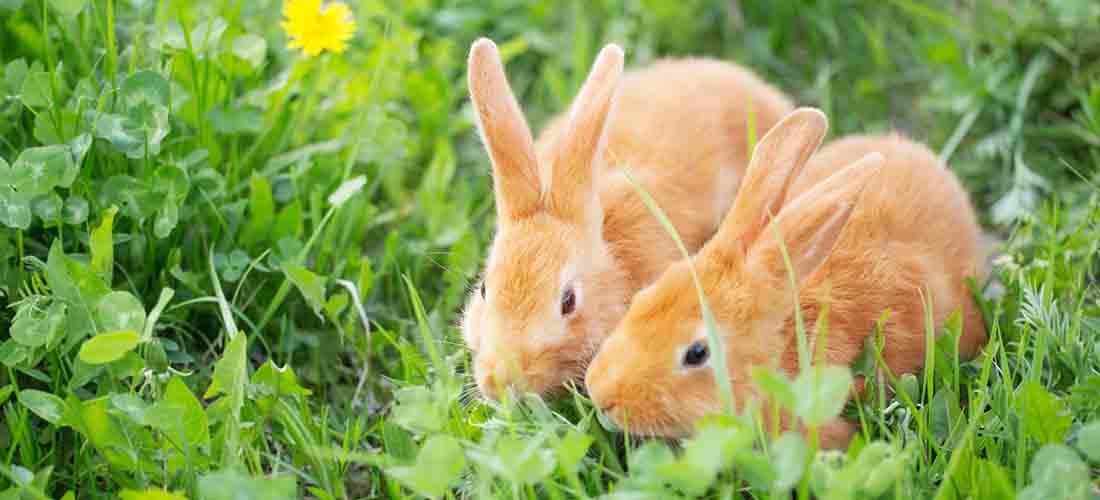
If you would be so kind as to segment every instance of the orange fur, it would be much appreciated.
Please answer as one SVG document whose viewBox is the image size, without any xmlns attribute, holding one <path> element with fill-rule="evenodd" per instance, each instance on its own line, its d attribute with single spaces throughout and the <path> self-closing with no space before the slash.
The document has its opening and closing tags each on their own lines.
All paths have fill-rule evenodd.
<svg viewBox="0 0 1100 500">
<path fill-rule="evenodd" d="M 713 240 L 691 259 L 673 264 L 653 285 L 635 296 L 628 312 L 592 362 L 585 379 L 592 398 L 613 420 L 640 434 L 675 436 L 686 434 L 699 417 L 719 411 L 719 394 L 710 368 L 682 367 L 681 358 L 689 345 L 701 339 L 701 310 L 688 266 L 694 266 L 723 336 L 730 378 L 738 404 L 760 396 L 750 376 L 751 366 L 770 366 L 793 376 L 798 372 L 797 340 L 793 320 L 793 295 L 775 232 L 781 233 L 794 268 L 800 305 L 814 353 L 820 341 L 825 363 L 851 365 L 883 310 L 890 310 L 883 358 L 894 373 L 915 372 L 923 363 L 925 320 L 921 296 L 932 299 L 934 325 L 938 330 L 953 311 L 961 310 L 964 319 L 960 350 L 966 358 L 974 355 L 986 339 L 984 320 L 965 284 L 966 277 L 978 276 L 983 259 L 979 228 L 967 195 L 953 174 L 925 147 L 897 135 L 848 137 L 828 145 L 806 162 L 800 159 L 825 136 L 824 116 L 813 110 L 798 110 L 774 128 L 759 144 L 735 205 Z M 844 446 L 855 427 L 840 419 L 821 429 L 822 446 Z M 816 339 L 813 326 L 827 304 L 827 337 Z M 772 226 L 766 211 L 778 207 Z"/>
<path fill-rule="evenodd" d="M 650 282 L 681 255 L 622 172 L 625 168 L 660 203 L 691 251 L 697 250 L 714 232 L 731 203 L 748 160 L 748 117 L 750 106 L 758 128 L 765 131 L 793 108 L 788 99 L 746 70 L 725 63 L 700 59 L 668 60 L 621 76 L 622 50 L 610 45 L 601 52 L 569 112 L 555 118 L 534 144 L 508 87 L 493 42 L 478 40 L 471 49 L 469 73 L 471 94 L 493 169 L 499 223 L 484 274 L 485 300 L 477 289 L 471 294 L 462 318 L 462 333 L 474 356 L 474 375 L 482 394 L 495 398 L 500 388 L 515 387 L 546 395 L 570 381 L 580 381 L 588 362 L 622 315 L 633 293 Z M 564 291 L 571 286 L 576 292 L 576 312 L 563 316 L 561 306 Z"/>
</svg>

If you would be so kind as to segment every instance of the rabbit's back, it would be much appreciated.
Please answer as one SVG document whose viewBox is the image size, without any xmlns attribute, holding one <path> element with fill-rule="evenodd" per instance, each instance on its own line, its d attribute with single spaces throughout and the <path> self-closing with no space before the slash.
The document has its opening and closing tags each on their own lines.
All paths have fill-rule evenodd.
<svg viewBox="0 0 1100 500">
<path fill-rule="evenodd" d="M 964 329 L 959 348 L 963 357 L 973 356 L 985 339 L 985 324 L 966 282 L 967 277 L 979 278 L 984 255 L 981 232 L 967 194 L 955 176 L 926 147 L 896 134 L 880 136 L 852 136 L 827 145 L 809 162 L 791 188 L 789 201 L 817 182 L 868 153 L 877 151 L 885 155 L 885 167 L 866 187 L 833 254 L 809 280 L 802 294 L 802 303 L 809 309 L 812 322 L 823 300 L 829 302 L 829 332 L 825 343 L 833 362 L 851 362 L 861 351 L 864 339 L 883 311 L 890 311 L 884 360 L 896 374 L 918 370 L 924 361 L 926 302 L 931 306 L 933 325 L 943 325 L 949 315 L 958 310 L 962 315 Z"/>
<path fill-rule="evenodd" d="M 625 74 L 608 127 L 600 181 L 600 198 L 604 211 L 604 236 L 616 257 L 623 261 L 636 289 L 650 282 L 681 254 L 653 216 L 622 172 L 626 169 L 665 211 L 690 253 L 696 251 L 711 237 L 731 205 L 751 154 L 750 141 L 761 136 L 794 108 L 792 103 L 784 94 L 741 66 L 709 59 L 667 59 Z M 552 151 L 559 135 L 569 133 L 564 115 L 553 119 L 540 136 L 538 146 L 542 156 Z"/>
</svg>

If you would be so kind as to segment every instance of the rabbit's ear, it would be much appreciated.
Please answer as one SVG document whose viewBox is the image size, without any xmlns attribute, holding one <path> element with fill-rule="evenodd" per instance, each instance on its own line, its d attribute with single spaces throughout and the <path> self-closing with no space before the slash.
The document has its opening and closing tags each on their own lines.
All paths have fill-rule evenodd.
<svg viewBox="0 0 1100 500">
<path fill-rule="evenodd" d="M 869 183 L 882 169 L 885 161 L 882 154 L 874 152 L 828 177 L 784 206 L 775 220 L 775 227 L 766 227 L 750 250 L 750 261 L 766 267 L 768 273 L 777 278 L 785 278 L 788 273 L 777 237 L 781 237 L 795 274 L 796 282 L 800 284 L 808 277 L 826 260 L 836 247 L 861 195 Z"/>
<path fill-rule="evenodd" d="M 815 108 L 799 108 L 788 115 L 765 134 L 756 146 L 732 207 L 726 215 L 709 250 L 721 256 L 736 259 L 743 258 L 747 249 L 779 211 L 788 189 L 800 172 L 803 166 L 817 150 L 827 132 L 828 123 L 825 114 Z"/>
<path fill-rule="evenodd" d="M 554 152 L 549 193 L 550 210 L 563 219 L 580 223 L 591 214 L 590 207 L 596 196 L 595 179 L 605 140 L 605 133 L 623 70 L 624 51 L 617 45 L 611 43 L 601 50 L 584 84 L 580 90 L 570 110 L 566 127 L 560 136 Z"/>
<path fill-rule="evenodd" d="M 519 220 L 539 210 L 542 190 L 531 131 L 507 81 L 497 47 L 491 40 L 480 38 L 471 46 L 468 64 L 468 84 L 471 98 L 477 113 L 479 130 L 492 163 L 495 193 L 498 215 L 502 221 Z"/>
</svg>

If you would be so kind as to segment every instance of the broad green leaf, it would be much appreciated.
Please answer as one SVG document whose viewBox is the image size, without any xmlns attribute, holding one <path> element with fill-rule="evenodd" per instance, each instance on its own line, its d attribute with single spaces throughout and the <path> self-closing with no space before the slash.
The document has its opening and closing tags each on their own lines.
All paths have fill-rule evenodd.
<svg viewBox="0 0 1100 500">
<path fill-rule="evenodd" d="M 667 466 L 660 473 L 664 479 L 689 495 L 701 495 L 715 480 L 722 469 L 732 465 L 735 455 L 750 445 L 752 437 L 738 424 L 727 419 L 706 419 L 700 422 L 693 436 L 684 442 L 684 452 L 675 464 Z"/>
<path fill-rule="evenodd" d="M 1021 387 L 1017 400 L 1018 417 L 1022 422 L 1025 432 L 1043 444 L 1061 442 L 1072 424 L 1072 416 L 1067 412 L 1065 402 L 1052 394 L 1036 381 L 1029 381 Z"/>
<path fill-rule="evenodd" d="M 153 214 L 163 201 L 146 183 L 133 177 L 125 175 L 114 175 L 107 179 L 96 192 L 96 198 L 101 206 L 117 206 L 120 213 L 130 218 L 141 221 Z"/>
<path fill-rule="evenodd" d="M 119 291 L 114 291 L 103 297 L 96 305 L 96 316 L 101 329 L 105 331 L 129 331 L 140 332 L 144 330 L 146 317 L 145 311 L 140 301 L 129 292 Z"/>
<path fill-rule="evenodd" d="M 53 98 L 51 91 L 51 82 L 52 76 L 49 72 L 43 71 L 35 71 L 27 74 L 22 83 L 21 95 L 20 96 L 23 103 L 29 107 L 44 107 L 52 104 Z"/>
<path fill-rule="evenodd" d="M 247 363 L 246 359 L 247 339 L 244 333 L 240 332 L 229 341 L 225 348 L 222 358 L 215 363 L 211 384 L 204 395 L 205 400 L 218 396 L 223 398 L 217 402 L 226 408 L 229 414 L 227 423 L 227 441 L 223 449 L 225 454 L 223 461 L 229 463 L 237 463 L 239 449 L 241 409 L 244 405 L 247 380 Z"/>
<path fill-rule="evenodd" d="M 281 368 L 277 366 L 269 358 L 256 372 L 252 377 L 251 384 L 261 386 L 272 395 L 277 397 L 288 396 L 307 396 L 313 393 L 311 391 L 303 387 L 298 383 L 296 375 L 292 367 L 288 365 Z"/>
<path fill-rule="evenodd" d="M 168 164 L 160 167 L 153 173 L 151 186 L 153 191 L 164 198 L 166 202 L 170 199 L 175 205 L 180 205 L 186 200 L 187 196 L 190 191 L 191 181 L 186 170 L 177 164 Z"/>
<path fill-rule="evenodd" d="M 249 214 L 248 222 L 242 231 L 240 237 L 243 244 L 251 246 L 265 240 L 271 231 L 275 216 L 275 205 L 270 184 L 267 178 L 254 172 L 250 179 L 250 191 Z"/>
<path fill-rule="evenodd" d="M 1084 500 L 1094 498 L 1089 479 L 1089 468 L 1081 459 L 1079 455 L 1067 446 L 1057 443 L 1044 445 L 1033 457 L 1029 471 L 1030 485 L 1019 493 L 1018 499 L 1025 500 L 1065 499 Z"/>
<path fill-rule="evenodd" d="M 0 155 L 0 187 L 5 186 L 11 187 L 16 181 L 16 176 L 10 164 Z"/>
<path fill-rule="evenodd" d="M 24 361 L 29 355 L 30 348 L 22 345 L 11 339 L 0 342 L 0 363 L 8 367 L 15 367 Z"/>
<path fill-rule="evenodd" d="M 0 405 L 3 405 L 8 399 L 15 389 L 14 385 L 9 384 L 0 389 Z"/>
<path fill-rule="evenodd" d="M 234 249 L 228 256 L 221 253 L 214 253 L 213 258 L 214 264 L 217 269 L 221 271 L 221 275 L 226 281 L 235 282 L 241 277 L 251 261 L 248 254 L 239 249 Z"/>
<path fill-rule="evenodd" d="M 149 425 L 150 421 L 148 414 L 150 406 L 146 401 L 136 394 L 125 393 L 112 395 L 109 399 L 112 407 L 116 410 L 129 417 L 132 422 L 141 426 Z"/>
<path fill-rule="evenodd" d="M 1015 487 L 1008 471 L 1002 466 L 983 458 L 977 457 L 968 444 L 962 448 L 958 448 L 952 451 L 952 463 L 951 472 L 944 477 L 934 500 L 950 500 L 1015 498 Z"/>
<path fill-rule="evenodd" d="M 1091 460 L 1095 462 L 1100 462 L 1100 420 L 1094 420 L 1080 429 L 1077 434 L 1076 447 L 1080 450 Z"/>
<path fill-rule="evenodd" d="M 123 83 L 120 91 L 125 108 L 117 113 L 99 113 L 89 110 L 87 114 L 89 120 L 94 120 L 96 136 L 109 141 L 115 148 L 133 159 L 141 159 L 147 154 L 154 156 L 159 153 L 161 143 L 170 131 L 168 106 L 170 99 L 170 85 L 164 77 L 153 71 L 139 71 L 129 76 Z"/>
<path fill-rule="evenodd" d="M 32 201 L 32 213 L 47 225 L 55 225 L 60 222 L 61 218 L 62 202 L 61 198 L 53 191 L 36 197 Z"/>
<path fill-rule="evenodd" d="M 411 466 L 398 466 L 387 469 L 388 475 L 396 479 L 409 489 L 421 495 L 433 498 L 442 497 L 465 468 L 465 458 L 460 444 L 454 437 L 444 434 L 429 437 L 417 457 L 415 465 Z"/>
<path fill-rule="evenodd" d="M 228 27 L 227 21 L 220 17 L 215 17 L 203 21 L 193 28 L 190 36 L 193 53 L 200 54 L 218 49 L 221 37 Z"/>
<path fill-rule="evenodd" d="M 400 120 L 388 117 L 380 110 L 375 110 L 368 115 L 363 128 L 366 132 L 366 136 L 360 141 L 358 153 L 358 161 L 365 163 L 373 162 L 384 165 L 389 164 L 403 157 L 406 153 L 405 144 L 408 134 L 407 126 Z"/>
<path fill-rule="evenodd" d="M 787 379 L 783 374 L 764 366 L 752 367 L 751 375 L 763 392 L 782 407 L 789 410 L 793 410 L 795 403 L 795 396 L 793 391 L 792 382 Z"/>
<path fill-rule="evenodd" d="M 140 341 L 139 335 L 133 329 L 108 333 L 99 334 L 85 341 L 77 355 L 81 360 L 89 364 L 104 364 L 119 360 L 126 354 L 136 348 Z"/>
<path fill-rule="evenodd" d="M 838 416 L 847 402 L 853 379 L 850 371 L 847 367 L 831 365 L 822 366 L 818 365 L 798 375 L 792 386 L 794 397 L 794 414 L 807 423 L 818 425 L 822 424 L 833 418 Z"/>
<path fill-rule="evenodd" d="M 238 335 L 226 347 L 222 357 L 215 365 L 211 384 L 204 395 L 204 399 L 209 399 L 222 395 L 240 399 L 240 403 L 243 404 L 243 389 L 246 382 L 245 376 L 245 349 L 247 344 L 245 340 L 241 340 L 242 336 Z"/>
<path fill-rule="evenodd" d="M 26 303 L 19 307 L 10 326 L 10 331 L 11 339 L 22 346 L 31 347 L 38 347 L 46 344 L 46 332 L 44 328 L 44 322 L 45 312 L 40 310 L 38 305 L 34 303 Z"/>
<path fill-rule="evenodd" d="M 949 437 L 954 425 L 959 421 L 962 412 L 959 406 L 959 397 L 955 394 L 953 390 L 947 387 L 942 387 L 936 391 L 931 404 L 931 430 L 933 435 L 936 439 L 941 441 Z"/>
<path fill-rule="evenodd" d="M 24 59 L 15 59 L 7 64 L 5 67 L 3 83 L 8 93 L 12 95 L 20 93 L 22 89 L 23 83 L 29 70 L 27 63 Z"/>
<path fill-rule="evenodd" d="M 83 160 L 85 156 L 90 149 L 93 142 L 93 138 L 91 134 L 86 132 L 77 135 L 68 141 L 68 145 L 74 158 L 74 162 L 77 164 L 78 168 L 82 165 Z M 80 118 L 78 117 L 73 117 L 74 123 Z M 80 126 L 74 124 L 73 128 L 76 129 Z"/>
<path fill-rule="evenodd" d="M 400 463 L 413 463 L 418 451 L 412 433 L 397 425 L 389 420 L 385 420 L 382 424 L 381 433 L 383 448 L 388 455 Z"/>
<path fill-rule="evenodd" d="M 570 426 L 558 442 L 555 448 L 559 465 L 564 471 L 569 472 L 575 471 L 591 446 L 594 440 L 590 435 L 580 432 Z"/>
<path fill-rule="evenodd" d="M 65 410 L 65 403 L 61 398 L 49 393 L 32 389 L 24 389 L 18 393 L 18 401 L 25 407 L 41 418 L 52 424 L 57 425 L 61 423 Z"/>
<path fill-rule="evenodd" d="M 629 483 L 635 488 L 652 491 L 662 491 L 667 486 L 661 472 L 676 464 L 677 460 L 675 455 L 665 443 L 657 441 L 647 441 L 631 453 L 629 457 L 629 468 L 631 475 L 628 479 Z"/>
<path fill-rule="evenodd" d="M 14 183 L 11 187 L 25 195 L 35 195 L 47 193 L 56 187 L 69 187 L 77 175 L 77 167 L 67 146 L 61 145 L 53 145 L 25 149 L 17 158 L 11 166 Z"/>
<path fill-rule="evenodd" d="M 210 448 L 211 440 L 207 415 L 201 403 L 178 376 L 173 376 L 166 388 L 162 400 L 153 405 L 148 414 L 150 422 L 153 426 L 166 434 L 172 442 L 163 444 L 163 452 L 169 456 L 169 468 L 175 470 L 181 470 L 189 463 L 195 463 L 199 454 Z M 183 448 L 182 454 L 178 448 Z"/>
<path fill-rule="evenodd" d="M 426 386 L 409 386 L 397 390 L 394 394 L 396 402 L 391 411 L 391 420 L 395 423 L 412 431 L 421 432 L 434 432 L 442 429 L 446 421 L 446 413 L 441 404 L 437 403 L 432 392 Z"/>
<path fill-rule="evenodd" d="M 120 470 L 133 471 L 143 471 L 147 474 L 153 474 L 164 469 L 155 465 L 146 457 L 140 455 L 136 450 L 143 447 L 154 448 L 154 443 L 148 430 L 112 414 L 112 406 L 111 398 L 103 397 L 82 402 L 74 396 L 70 396 L 67 404 L 70 408 L 73 427 L 83 434 L 109 464 Z"/>
<path fill-rule="evenodd" d="M 497 437 L 490 452 L 479 454 L 479 461 L 495 474 L 513 483 L 520 485 L 533 485 L 547 478 L 554 470 L 556 466 L 556 457 L 553 451 L 547 448 L 544 437 L 538 437 L 522 439 L 517 436 L 505 434 Z"/>
<path fill-rule="evenodd" d="M 151 488 L 142 491 L 125 489 L 119 493 L 121 500 L 187 500 L 187 497 L 181 493 L 162 490 L 162 489 Z"/>
<path fill-rule="evenodd" d="M 55 12 L 64 17 L 72 18 L 77 16 L 84 8 L 88 0 L 50 0 L 49 3 L 50 8 Z"/>
<path fill-rule="evenodd" d="M 253 34 L 247 33 L 239 36 L 234 39 L 232 45 L 232 53 L 237 57 L 245 61 L 254 69 L 260 67 L 265 61 L 267 49 L 267 42 L 263 37 Z"/>
<path fill-rule="evenodd" d="M 76 152 L 71 143 L 81 136 L 80 132 L 83 127 L 81 117 L 75 110 L 65 108 L 52 112 L 43 112 L 36 115 L 34 121 L 33 135 L 42 145 L 66 145 L 74 156 L 74 162 L 82 157 L 76 156 Z"/>
<path fill-rule="evenodd" d="M 154 71 L 145 70 L 136 72 L 127 77 L 121 87 L 121 93 L 128 107 L 144 104 L 165 105 L 169 104 L 170 90 L 169 82 L 161 75 Z"/>
<path fill-rule="evenodd" d="M 67 313 L 68 307 L 65 303 L 58 301 L 54 301 L 50 306 L 46 312 L 45 322 L 46 328 L 46 343 L 47 349 L 52 349 L 58 345 L 64 337 L 64 331 L 63 326 L 67 318 Z"/>
<path fill-rule="evenodd" d="M 107 283 L 111 283 L 113 276 L 114 253 L 113 238 L 113 223 L 115 215 L 118 211 L 117 207 L 112 206 L 104 212 L 100 224 L 90 232 L 90 248 L 91 254 L 90 267 L 92 272 L 99 276 Z"/>
<path fill-rule="evenodd" d="M 82 387 L 96 378 L 104 371 L 105 367 L 102 365 L 94 365 L 86 363 L 78 358 L 73 362 L 73 373 L 69 382 L 68 389 L 73 390 Z"/>
<path fill-rule="evenodd" d="M 28 229 L 32 223 L 31 196 L 16 191 L 9 186 L 0 185 L 0 223 L 10 228 L 23 229 Z"/>
<path fill-rule="evenodd" d="M 324 287 L 325 289 L 325 279 L 319 276 L 298 264 L 293 262 L 288 262 L 283 264 L 283 271 L 292 284 L 296 287 L 306 300 L 310 307 L 319 318 L 323 318 L 321 312 L 324 306 L 325 300 Z"/>
<path fill-rule="evenodd" d="M 349 294 L 345 291 L 341 291 L 329 297 L 325 304 L 324 309 L 325 314 L 333 321 L 339 321 L 339 314 L 346 308 L 350 301 Z"/>
<path fill-rule="evenodd" d="M 154 223 L 154 234 L 159 240 L 168 237 L 178 224 L 179 220 L 179 208 L 174 198 L 174 193 L 170 192 L 165 197 L 160 209 L 158 210 Z"/>
<path fill-rule="evenodd" d="M 64 330 L 67 338 L 66 349 L 79 343 L 82 339 L 96 331 L 93 313 L 95 304 L 110 291 L 104 282 L 84 265 L 66 256 L 60 246 L 60 242 L 55 240 L 49 252 L 46 269 L 46 280 L 56 299 L 63 301 L 68 307 Z"/>
<path fill-rule="evenodd" d="M 773 467 L 776 476 L 772 487 L 773 491 L 786 492 L 799 483 L 805 470 L 810 454 L 810 450 L 801 435 L 787 431 L 772 444 L 770 449 Z"/>
<path fill-rule="evenodd" d="M 251 383 L 253 390 L 252 398 L 261 411 L 268 412 L 278 399 L 284 397 L 307 396 L 313 393 L 299 384 L 293 368 L 288 365 L 282 368 L 277 367 L 270 359 L 259 368 L 251 378 Z"/>
<path fill-rule="evenodd" d="M 284 475 L 260 477 L 252 477 L 230 469 L 214 472 L 200 477 L 198 489 L 200 498 L 204 500 L 294 500 L 300 498 L 294 477 L 290 475 Z"/>
<path fill-rule="evenodd" d="M 133 158 L 140 158 L 144 135 L 138 130 L 138 126 L 123 115 L 111 113 L 103 113 L 95 114 L 88 111 L 87 116 L 94 121 L 94 129 L 97 138 L 107 140 L 117 150 Z"/>
<path fill-rule="evenodd" d="M 66 224 L 73 225 L 78 225 L 82 224 L 86 221 L 89 214 L 89 204 L 85 199 L 79 196 L 70 196 L 65 201 L 62 211 L 62 219 Z"/>
<path fill-rule="evenodd" d="M 39 306 L 35 304 L 26 304 L 20 307 L 15 317 L 10 330 L 11 336 L 14 341 L 26 347 L 39 347 L 49 344 L 55 345 L 62 332 L 62 327 L 65 317 L 66 304 L 59 302 L 54 302 L 44 310 L 39 310 Z"/>
<path fill-rule="evenodd" d="M 892 449 L 890 453 L 883 459 L 870 464 L 869 470 L 860 486 L 860 490 L 867 498 L 880 498 L 885 494 L 902 478 L 906 471 L 906 457 Z"/>
</svg>

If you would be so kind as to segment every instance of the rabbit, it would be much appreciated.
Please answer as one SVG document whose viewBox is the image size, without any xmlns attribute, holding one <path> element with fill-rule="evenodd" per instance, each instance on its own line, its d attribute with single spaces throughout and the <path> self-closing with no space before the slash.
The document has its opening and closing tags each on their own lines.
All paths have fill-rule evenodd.
<svg viewBox="0 0 1100 500">
<path fill-rule="evenodd" d="M 553 119 L 536 142 L 511 91 L 495 43 L 481 38 L 471 46 L 468 65 L 468 85 L 480 133 L 491 162 L 498 225 L 479 285 L 473 286 L 459 323 L 463 339 L 472 354 L 472 370 L 479 392 L 488 399 L 499 399 L 502 389 L 514 389 L 552 398 L 570 383 L 581 384 L 589 359 L 626 310 L 631 295 L 682 257 L 674 241 L 648 209 L 623 169 L 662 206 L 690 252 L 696 251 L 717 229 L 729 207 L 748 162 L 750 110 L 756 126 L 765 131 L 794 108 L 789 99 L 744 68 L 707 59 L 665 60 L 623 75 L 623 50 L 614 44 L 603 47 L 569 111 Z"/>
<path fill-rule="evenodd" d="M 926 343 L 924 298 L 931 299 L 934 322 L 938 329 L 952 312 L 960 309 L 964 320 L 959 354 L 972 358 L 987 339 L 984 319 L 964 279 L 981 276 L 983 258 L 980 228 L 968 196 L 955 176 L 927 148 L 900 135 L 854 136 L 835 141 L 814 155 L 827 131 L 826 115 L 813 108 L 799 108 L 770 130 L 756 147 L 733 206 L 715 236 L 695 255 L 671 265 L 652 285 L 636 293 L 626 314 L 595 356 L 586 373 L 586 388 L 595 406 L 614 424 L 642 436 L 683 437 L 700 417 L 722 411 L 698 296 L 691 272 L 693 266 L 720 332 L 735 400 L 742 409 L 749 399 L 766 404 L 749 373 L 752 366 L 770 366 L 793 378 L 799 370 L 792 284 L 776 234 L 783 235 L 812 352 L 817 352 L 814 323 L 823 307 L 828 307 L 822 362 L 848 366 L 856 359 L 884 310 L 891 310 L 885 329 L 884 361 L 895 374 L 920 370 Z M 844 447 L 857 427 L 840 417 L 819 427 L 820 445 L 829 448 Z M 782 414 L 778 425 L 786 427 L 788 418 Z"/>
</svg>

